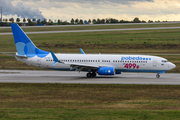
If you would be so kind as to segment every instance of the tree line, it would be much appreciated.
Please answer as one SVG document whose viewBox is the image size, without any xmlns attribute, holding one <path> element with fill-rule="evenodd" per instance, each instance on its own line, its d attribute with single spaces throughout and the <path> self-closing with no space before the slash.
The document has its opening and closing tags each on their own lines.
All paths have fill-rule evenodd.
<svg viewBox="0 0 180 120">
<path fill-rule="evenodd" d="M 148 23 L 146 22 L 150 23 L 155 22 L 151 20 L 147 21 L 142 20 L 142 21 L 137 17 L 135 18 L 131 21 L 124 20 L 120 20 L 112 18 L 100 19 L 99 18 L 95 19 L 84 20 L 80 19 L 74 19 L 72 18 L 70 22 L 64 21 L 57 19 L 59 20 L 52 21 L 50 18 L 48 21 L 45 19 L 41 20 L 41 19 L 36 20 L 34 17 L 33 19 L 27 18 L 28 19 L 24 18 L 23 17 L 22 23 L 20 18 L 18 18 L 15 20 L 14 18 L 4 19 L 3 19 L 2 23 L 0 18 L 0 25 L 10 25 L 10 23 L 12 23 L 16 22 L 17 23 L 21 25 L 22 24 L 26 24 L 28 26 L 34 26 L 38 24 L 55 25 L 53 24 L 58 25 L 68 25 L 72 24 L 70 25 L 77 24 L 103 24 L 120 23 Z M 161 22 L 159 21 L 154 21 L 157 22 Z M 166 22 L 168 21 L 164 21 L 162 22 Z M 10 22 L 9 24 L 8 21 Z"/>
</svg>

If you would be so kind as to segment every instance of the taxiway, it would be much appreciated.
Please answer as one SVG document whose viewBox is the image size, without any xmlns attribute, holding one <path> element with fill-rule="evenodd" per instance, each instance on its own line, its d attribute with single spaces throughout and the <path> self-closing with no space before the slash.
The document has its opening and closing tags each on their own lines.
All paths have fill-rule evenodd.
<svg viewBox="0 0 180 120">
<path fill-rule="evenodd" d="M 115 31 L 124 31 L 139 30 L 153 30 L 168 29 L 180 29 L 180 27 L 155 27 L 153 28 L 130 28 L 116 29 L 105 29 L 91 30 L 74 30 L 60 31 L 47 31 L 33 32 L 26 32 L 26 34 L 41 34 L 56 33 L 71 33 L 86 32 L 100 32 Z M 12 35 L 12 33 L 0 33 L 0 35 Z"/>
</svg>

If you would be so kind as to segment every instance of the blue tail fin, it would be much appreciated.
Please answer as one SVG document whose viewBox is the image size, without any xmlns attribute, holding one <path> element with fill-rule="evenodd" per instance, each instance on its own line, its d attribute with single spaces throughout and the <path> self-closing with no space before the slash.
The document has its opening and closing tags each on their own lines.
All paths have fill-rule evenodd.
<svg viewBox="0 0 180 120">
<path fill-rule="evenodd" d="M 13 34 L 16 47 L 18 55 L 22 56 L 33 57 L 37 55 L 37 56 L 42 58 L 43 57 L 47 56 L 50 53 L 45 51 L 44 51 L 37 48 L 33 43 L 24 32 L 16 23 L 12 23 L 11 26 L 11 27 Z"/>
</svg>

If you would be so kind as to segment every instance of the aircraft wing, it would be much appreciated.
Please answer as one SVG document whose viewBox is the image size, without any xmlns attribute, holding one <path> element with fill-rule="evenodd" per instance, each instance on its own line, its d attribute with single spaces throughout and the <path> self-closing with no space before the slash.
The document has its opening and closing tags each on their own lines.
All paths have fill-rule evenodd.
<svg viewBox="0 0 180 120">
<path fill-rule="evenodd" d="M 77 69 L 77 71 L 81 71 L 89 69 L 90 70 L 95 69 L 95 70 L 99 68 L 101 66 L 96 65 L 86 64 L 76 63 L 62 62 L 58 60 L 58 59 L 52 51 L 50 51 L 52 55 L 54 62 L 52 66 L 53 66 L 58 63 L 67 64 L 65 65 L 70 65 L 71 69 Z"/>
<path fill-rule="evenodd" d="M 95 69 L 95 70 L 99 68 L 99 66 L 97 65 L 84 64 L 74 63 L 69 63 L 66 62 L 62 64 L 70 65 L 71 69 L 77 69 L 77 71 L 81 71 L 89 69 L 90 70 Z"/>
<path fill-rule="evenodd" d="M 81 53 L 81 54 L 85 54 L 85 52 L 81 49 L 83 48 L 79 48 Z"/>
</svg>

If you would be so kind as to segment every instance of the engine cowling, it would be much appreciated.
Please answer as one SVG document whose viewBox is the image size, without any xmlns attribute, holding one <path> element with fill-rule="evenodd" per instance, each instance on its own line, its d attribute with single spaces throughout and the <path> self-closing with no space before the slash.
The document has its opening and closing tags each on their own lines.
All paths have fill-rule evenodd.
<svg viewBox="0 0 180 120">
<path fill-rule="evenodd" d="M 116 72 L 114 67 L 102 67 L 98 69 L 98 74 L 101 75 L 115 75 Z"/>
</svg>

